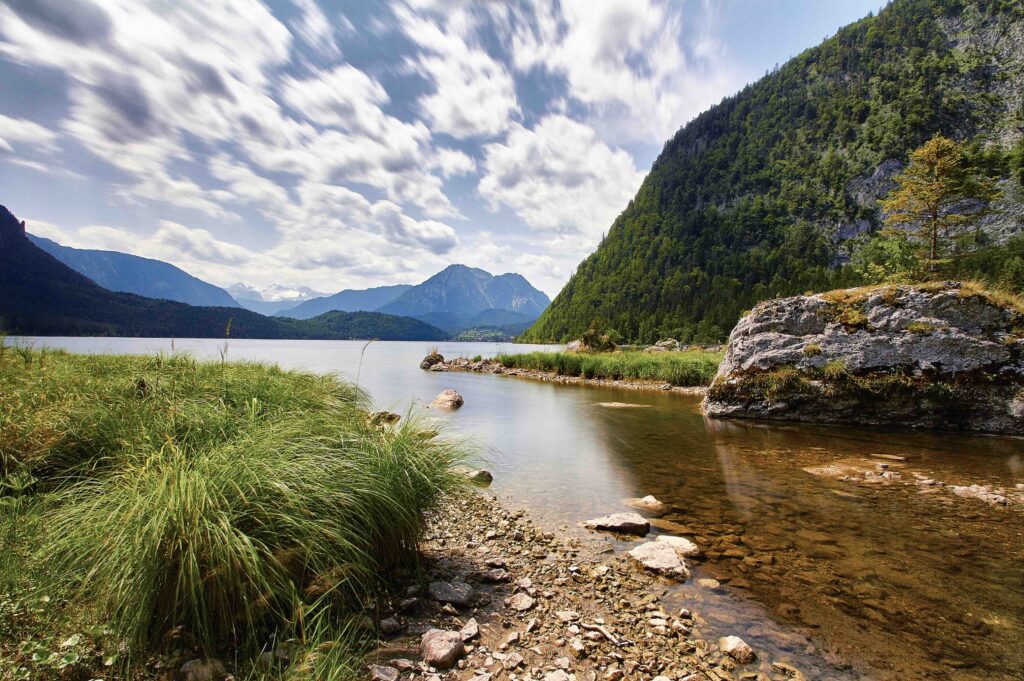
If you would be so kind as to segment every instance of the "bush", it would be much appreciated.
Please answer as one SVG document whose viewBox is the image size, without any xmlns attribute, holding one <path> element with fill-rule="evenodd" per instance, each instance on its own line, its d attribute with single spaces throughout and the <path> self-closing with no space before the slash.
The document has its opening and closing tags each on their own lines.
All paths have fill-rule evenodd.
<svg viewBox="0 0 1024 681">
<path fill-rule="evenodd" d="M 50 354 L 44 367 L 6 359 L 0 370 L 0 461 L 5 484 L 0 494 L 0 531 L 26 517 L 25 503 L 13 504 L 12 480 L 28 480 L 39 531 L 17 536 L 13 564 L 0 561 L 1 583 L 29 589 L 31 580 L 58 598 L 71 618 L 108 624 L 114 647 L 126 649 L 126 666 L 161 648 L 168 632 L 178 630 L 210 653 L 227 644 L 244 656 L 280 638 L 335 638 L 334 654 L 317 658 L 340 664 L 353 644 L 340 633 L 380 585 L 379 578 L 415 545 L 426 511 L 447 491 L 464 484 L 453 468 L 465 458 L 457 445 L 428 437 L 407 420 L 399 427 L 377 428 L 367 423 L 363 393 L 333 378 L 286 371 L 265 364 L 202 364 L 185 357 L 128 357 Z M 27 497 L 22 483 L 17 498 Z"/>
</svg>

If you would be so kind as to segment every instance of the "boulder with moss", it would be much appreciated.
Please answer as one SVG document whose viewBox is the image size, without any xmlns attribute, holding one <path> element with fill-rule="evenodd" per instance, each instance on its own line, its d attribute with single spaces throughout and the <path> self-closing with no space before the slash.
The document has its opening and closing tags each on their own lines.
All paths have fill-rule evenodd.
<svg viewBox="0 0 1024 681">
<path fill-rule="evenodd" d="M 714 417 L 737 417 L 969 430 L 1008 434 L 1024 434 L 1024 302 L 1017 296 L 988 291 L 976 285 L 957 282 L 936 282 L 927 284 L 868 287 L 766 301 L 740 320 L 730 335 L 727 352 L 703 404 L 705 414 Z"/>
</svg>

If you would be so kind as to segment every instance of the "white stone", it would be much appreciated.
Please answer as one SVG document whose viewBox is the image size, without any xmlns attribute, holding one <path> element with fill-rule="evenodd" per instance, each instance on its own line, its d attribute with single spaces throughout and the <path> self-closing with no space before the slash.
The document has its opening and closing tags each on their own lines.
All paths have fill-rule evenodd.
<svg viewBox="0 0 1024 681">
<path fill-rule="evenodd" d="M 656 537 L 656 541 L 670 545 L 680 557 L 686 557 L 700 555 L 701 551 L 698 545 L 686 538 L 670 535 L 660 535 Z"/>
<path fill-rule="evenodd" d="M 650 531 L 650 524 L 644 517 L 634 513 L 616 513 L 584 521 L 582 525 L 588 529 L 603 530 L 644 536 Z"/>
<path fill-rule="evenodd" d="M 735 636 L 727 636 L 719 639 L 718 644 L 720 650 L 725 654 L 731 657 L 737 662 L 741 664 L 749 663 L 755 659 L 756 655 L 751 647 L 739 637 Z"/>
<path fill-rule="evenodd" d="M 628 555 L 648 570 L 660 575 L 680 580 L 686 580 L 690 575 L 688 568 L 672 547 L 664 542 L 647 542 L 636 547 L 629 551 Z"/>
</svg>

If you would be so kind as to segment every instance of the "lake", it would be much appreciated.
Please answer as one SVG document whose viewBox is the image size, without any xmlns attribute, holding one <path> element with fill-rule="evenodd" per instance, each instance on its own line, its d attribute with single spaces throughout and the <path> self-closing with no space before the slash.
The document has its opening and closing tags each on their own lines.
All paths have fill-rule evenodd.
<svg viewBox="0 0 1024 681">
<path fill-rule="evenodd" d="M 623 550 L 631 543 L 578 529 L 580 520 L 624 509 L 623 498 L 653 494 L 671 508 L 664 517 L 705 549 L 706 558 L 694 563 L 694 580 L 667 589 L 668 604 L 694 610 L 703 637 L 738 633 L 767 659 L 788 659 L 811 678 L 854 679 L 1020 679 L 1024 672 L 1024 439 L 709 420 L 700 415 L 698 397 L 555 384 L 496 375 L 420 371 L 417 363 L 435 344 L 445 357 L 495 354 L 545 347 L 484 343 L 453 343 L 230 340 L 227 359 L 259 360 L 317 372 L 338 372 L 369 390 L 377 408 L 444 420 L 452 432 L 473 438 L 496 476 L 493 489 L 509 506 L 527 509 L 541 525 Z M 86 353 L 151 353 L 173 349 L 167 339 L 86 338 L 34 338 L 21 341 Z M 998 487 L 1011 498 L 1007 506 L 952 494 L 952 484 Z M 218 360 L 223 341 L 176 339 L 174 350 Z M 447 414 L 423 407 L 446 387 L 458 390 L 466 399 L 464 408 Z M 700 578 L 718 579 L 720 587 L 697 585 Z"/>
</svg>

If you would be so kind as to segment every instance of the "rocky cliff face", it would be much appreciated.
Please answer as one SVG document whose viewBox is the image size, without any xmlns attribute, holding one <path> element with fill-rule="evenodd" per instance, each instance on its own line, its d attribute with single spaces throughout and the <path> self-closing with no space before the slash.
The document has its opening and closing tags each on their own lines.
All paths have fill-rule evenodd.
<svg viewBox="0 0 1024 681">
<path fill-rule="evenodd" d="M 703 404 L 708 416 L 760 418 L 969 430 L 1024 435 L 1024 313 L 1018 301 L 953 281 L 926 285 L 852 289 L 811 296 L 799 296 L 765 302 L 741 319 L 731 334 L 726 356 Z"/>
</svg>

